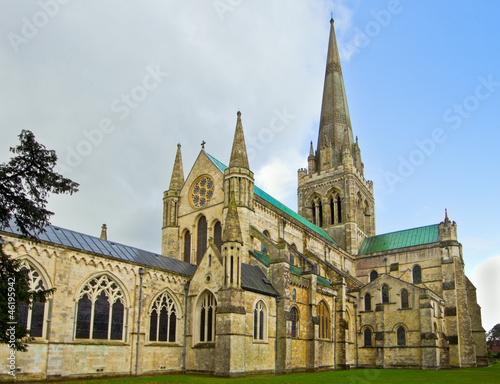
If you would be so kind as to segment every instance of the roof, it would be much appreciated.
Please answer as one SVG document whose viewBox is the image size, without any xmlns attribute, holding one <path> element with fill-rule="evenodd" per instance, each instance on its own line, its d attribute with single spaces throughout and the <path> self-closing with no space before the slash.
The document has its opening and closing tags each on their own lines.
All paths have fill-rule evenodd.
<svg viewBox="0 0 500 384">
<path fill-rule="evenodd" d="M 287 215 L 291 217 L 307 227 L 322 237 L 333 243 L 337 244 L 326 231 L 310 222 L 288 207 L 280 202 L 276 199 L 271 196 L 258 187 L 254 185 L 254 194 L 258 196 L 268 203 L 272 205 Z M 227 166 L 209 154 L 205 152 L 207 156 L 216 166 L 223 174 Z"/>
<path fill-rule="evenodd" d="M 188 276 L 192 276 L 196 270 L 197 266 L 192 264 L 169 257 L 118 243 L 55 226 L 50 225 L 45 228 L 45 232 L 35 236 L 39 240 L 70 247 L 79 250 L 93 253 L 119 260 L 126 261 L 177 273 Z M 0 230 L 22 236 L 21 232 L 16 226 L 10 225 L 8 228 L 2 227 Z"/>
<path fill-rule="evenodd" d="M 261 262 L 264 266 L 269 267 L 270 265 L 270 259 L 269 255 L 253 250 L 249 250 L 249 253 L 253 255 L 257 260 Z"/>
<path fill-rule="evenodd" d="M 242 288 L 248 290 L 268 295 L 275 296 L 279 296 L 279 294 L 272 285 L 263 272 L 258 266 L 253 266 L 245 263 L 241 263 L 241 284 Z"/>
<path fill-rule="evenodd" d="M 174 272 L 182 275 L 193 276 L 198 266 L 189 263 L 159 254 L 142 250 L 137 248 L 118 243 L 55 226 L 50 225 L 45 228 L 45 232 L 35 236 L 38 240 L 70 247 L 77 250 L 94 253 L 106 257 L 130 262 L 145 266 L 151 267 L 166 271 Z M 273 296 L 278 296 L 279 294 L 269 282 L 263 272 L 257 267 L 242 263 L 242 288 L 253 291 Z M 15 226 L 12 225 L 8 227 L 0 227 L 0 231 L 22 236 L 20 230 Z"/>
<path fill-rule="evenodd" d="M 408 247 L 434 243 L 439 241 L 438 224 L 431 225 L 384 234 L 369 237 L 365 238 L 361 246 L 358 254 L 360 255 Z"/>
</svg>

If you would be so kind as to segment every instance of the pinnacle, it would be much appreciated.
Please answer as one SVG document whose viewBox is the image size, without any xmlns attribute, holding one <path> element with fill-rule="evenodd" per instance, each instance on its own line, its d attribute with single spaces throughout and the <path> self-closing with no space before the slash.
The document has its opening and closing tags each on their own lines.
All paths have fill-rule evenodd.
<svg viewBox="0 0 500 384">
<path fill-rule="evenodd" d="M 229 208 L 227 214 L 222 236 L 222 242 L 238 242 L 241 244 L 243 244 L 242 236 L 238 214 L 234 192 L 231 192 L 231 198 Z"/>
<path fill-rule="evenodd" d="M 237 122 L 234 136 L 232 149 L 229 167 L 238 167 L 245 168 L 249 169 L 249 166 L 247 154 L 245 142 L 243 130 L 241 119 L 241 113 L 239 110 L 237 113 Z"/>
<path fill-rule="evenodd" d="M 181 148 L 180 142 L 177 146 L 177 150 L 173 168 L 169 189 L 175 191 L 180 192 L 184 184 L 184 177 L 182 161 Z"/>
</svg>

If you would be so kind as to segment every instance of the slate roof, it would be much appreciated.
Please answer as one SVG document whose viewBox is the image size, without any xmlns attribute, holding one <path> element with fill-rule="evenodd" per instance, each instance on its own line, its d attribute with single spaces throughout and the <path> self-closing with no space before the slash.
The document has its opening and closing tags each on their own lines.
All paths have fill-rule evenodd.
<svg viewBox="0 0 500 384">
<path fill-rule="evenodd" d="M 196 270 L 197 266 L 192 264 L 169 257 L 118 243 L 55 226 L 51 225 L 45 228 L 45 232 L 36 236 L 39 240 L 52 243 L 57 244 L 119 260 L 126 261 L 163 270 L 169 271 L 188 276 L 192 276 Z M 18 228 L 11 224 L 8 228 L 2 227 L 0 230 L 18 235 L 22 235 Z"/>
<path fill-rule="evenodd" d="M 438 224 L 431 225 L 384 234 L 369 237 L 365 238 L 361 246 L 358 254 L 361 255 L 384 251 L 421 245 L 439 242 Z"/>
<path fill-rule="evenodd" d="M 41 241 L 65 246 L 78 250 L 92 253 L 115 259 L 172 272 L 191 277 L 195 272 L 198 266 L 183 261 L 155 253 L 146 251 L 133 247 L 66 229 L 52 225 L 45 228 L 45 232 L 35 237 Z M 267 279 L 263 272 L 257 267 L 242 263 L 242 288 L 272 296 L 280 296 L 271 284 L 266 283 Z M 23 236 L 16 226 L 12 225 L 6 227 L 0 227 L 0 231 L 21 236 Z"/>
<path fill-rule="evenodd" d="M 254 194 L 261 198 L 268 203 L 272 205 L 286 214 L 296 220 L 322 237 L 333 243 L 339 245 L 331 237 L 326 231 L 310 222 L 279 201 L 268 194 L 258 187 L 254 185 Z M 209 154 L 205 152 L 207 156 L 223 174 L 227 166 Z"/>
</svg>

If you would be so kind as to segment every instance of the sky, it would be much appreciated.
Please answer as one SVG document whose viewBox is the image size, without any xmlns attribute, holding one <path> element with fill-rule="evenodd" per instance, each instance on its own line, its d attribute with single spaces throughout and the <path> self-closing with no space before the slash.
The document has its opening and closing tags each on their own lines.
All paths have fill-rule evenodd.
<svg viewBox="0 0 500 384">
<path fill-rule="evenodd" d="M 77 195 L 50 197 L 49 207 L 54 213 L 52 224 L 99 237 L 101 224 L 108 225 L 108 239 L 155 252 L 160 252 L 163 191 L 168 189 L 177 143 L 181 143 L 185 177 L 206 140 L 206 152 L 228 164 L 237 112 L 241 111 L 250 164 L 257 185 L 293 209 L 297 208 L 297 168 L 306 167 L 310 141 L 317 142 L 330 19 L 334 19 L 353 131 L 358 136 L 367 178 L 375 183 L 377 234 L 440 223 L 447 208 L 450 219 L 457 222 L 467 273 L 476 286 L 486 331 L 500 321 L 498 301 L 500 264 L 499 191 L 500 95 L 500 3 L 492 0 L 479 2 L 390 0 L 378 1 L 275 0 L 147 1 L 52 0 L 0 2 L 0 163 L 10 159 L 8 148 L 17 144 L 22 129 L 32 130 L 39 141 L 59 155 L 58 171 L 81 185 Z"/>
</svg>

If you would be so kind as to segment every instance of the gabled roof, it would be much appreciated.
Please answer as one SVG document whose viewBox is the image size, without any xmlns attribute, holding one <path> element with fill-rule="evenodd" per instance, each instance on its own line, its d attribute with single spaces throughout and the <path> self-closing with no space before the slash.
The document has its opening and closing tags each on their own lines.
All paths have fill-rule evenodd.
<svg viewBox="0 0 500 384">
<path fill-rule="evenodd" d="M 38 240 L 69 247 L 78 250 L 92 253 L 115 259 L 152 267 L 188 276 L 192 276 L 196 270 L 197 266 L 192 264 L 169 257 L 118 243 L 55 226 L 50 225 L 45 228 L 45 232 L 35 236 Z M 11 225 L 8 228 L 2 227 L 0 230 L 22 236 L 17 226 Z"/>
<path fill-rule="evenodd" d="M 283 204 L 268 194 L 258 187 L 254 185 L 254 194 L 284 213 L 307 227 L 317 234 L 329 241 L 333 243 L 338 245 L 325 230 L 313 224 L 288 207 Z M 209 154 L 205 152 L 207 156 L 216 166 L 223 174 L 227 166 Z"/>
<path fill-rule="evenodd" d="M 359 250 L 359 255 L 361 255 L 390 250 L 439 242 L 438 224 L 431 225 L 384 234 L 369 237 L 365 238 Z"/>
</svg>

